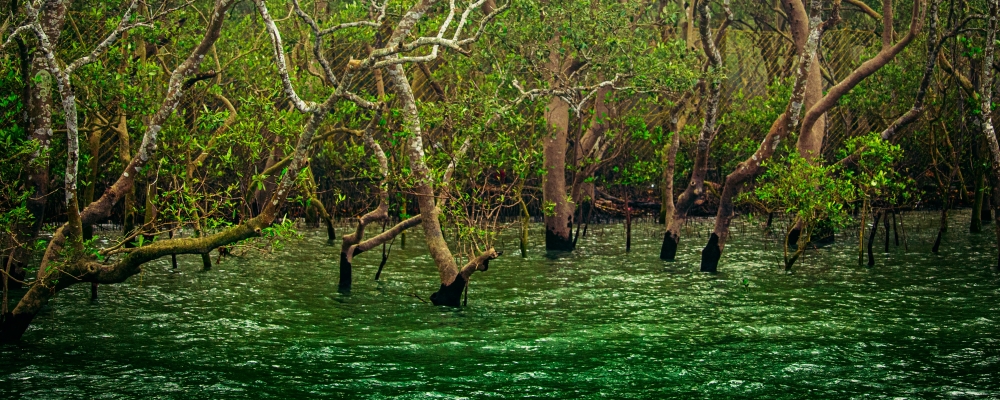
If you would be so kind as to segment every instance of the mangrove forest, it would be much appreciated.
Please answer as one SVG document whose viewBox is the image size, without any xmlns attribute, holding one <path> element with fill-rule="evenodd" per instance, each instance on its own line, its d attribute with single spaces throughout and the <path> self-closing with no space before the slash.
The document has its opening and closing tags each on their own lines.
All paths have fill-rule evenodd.
<svg viewBox="0 0 1000 400">
<path fill-rule="evenodd" d="M 994 121 L 1000 99 L 999 0 L 0 0 L 0 398 L 830 398 L 1000 398 L 1000 143 Z"/>
</svg>

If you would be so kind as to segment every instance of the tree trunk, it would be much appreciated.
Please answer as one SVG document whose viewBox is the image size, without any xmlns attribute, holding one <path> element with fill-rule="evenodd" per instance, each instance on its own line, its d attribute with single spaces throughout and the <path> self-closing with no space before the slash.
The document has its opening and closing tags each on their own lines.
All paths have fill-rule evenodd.
<svg viewBox="0 0 1000 400">
<path fill-rule="evenodd" d="M 873 246 L 878 227 L 878 224 L 883 213 L 879 212 L 874 214 L 870 233 L 867 244 L 868 248 L 868 266 L 873 268 L 874 264 Z"/>
<path fill-rule="evenodd" d="M 550 133 L 543 138 L 543 150 L 545 174 L 543 178 L 543 204 L 546 235 L 546 249 L 552 251 L 573 251 L 573 244 L 571 234 L 571 229 L 574 206 L 567 198 L 566 168 L 567 139 L 569 126 L 568 103 L 556 96 L 552 96 L 544 116 Z"/>
<path fill-rule="evenodd" d="M 402 109 L 403 129 L 408 135 L 406 145 L 412 177 L 414 181 L 412 190 L 416 196 L 426 243 L 439 272 L 441 284 L 440 289 L 429 297 L 434 305 L 460 306 L 460 296 L 473 272 L 488 269 L 488 261 L 499 256 L 495 250 L 489 249 L 460 270 L 443 236 L 439 216 L 441 211 L 437 206 L 434 190 L 434 177 L 425 161 L 421 124 L 413 92 L 402 65 L 398 63 L 386 68 L 391 84 Z M 387 48 L 398 46 L 409 33 L 416 21 L 431 5 L 427 2 L 420 2 L 412 7 L 399 23 L 387 43 Z M 562 177 L 562 197 L 565 198 L 565 140 L 566 130 L 562 130 L 563 151 L 558 160 L 564 167 L 556 174 L 548 173 Z M 565 238 L 569 239 L 569 231 L 567 226 Z M 568 129 L 568 113 L 566 121 Z"/>
<path fill-rule="evenodd" d="M 630 252 L 632 235 L 632 227 L 631 208 L 629 202 L 628 188 L 626 188 L 624 199 L 625 201 L 625 214 L 626 236 L 626 253 Z"/>
<path fill-rule="evenodd" d="M 15 235 L 19 243 L 30 243 L 37 237 L 44 222 L 49 190 L 49 152 L 53 138 L 52 121 L 54 82 L 46 64 L 45 53 L 37 47 L 31 59 L 30 72 L 31 82 L 24 82 L 29 86 L 28 93 L 30 97 L 26 100 L 29 131 L 29 139 L 38 143 L 38 150 L 32 155 L 28 165 L 28 182 L 27 189 L 30 193 L 25 206 L 32 217 L 31 223 L 25 222 L 18 225 Z M 39 12 L 39 21 L 50 42 L 58 43 L 70 1 L 44 1 Z M 12 276 L 19 280 L 23 280 L 25 276 L 25 267 L 32 255 L 32 246 L 17 246 L 13 251 Z M 17 281 L 11 281 L 11 287 L 21 287 Z"/>
<path fill-rule="evenodd" d="M 773 123 L 764 139 L 753 155 L 739 164 L 734 171 L 726 177 L 713 230 L 705 247 L 702 252 L 701 272 L 716 272 L 726 242 L 729 236 L 729 226 L 734 215 L 733 199 L 737 196 L 747 182 L 757 175 L 760 169 L 760 164 L 771 157 L 785 135 L 797 128 L 802 107 L 806 82 L 806 73 L 815 59 L 821 29 L 819 12 L 821 8 L 821 1 L 812 0 L 811 6 L 812 12 L 810 19 L 810 34 L 803 55 L 799 60 L 791 97 L 785 112 Z"/>
<path fill-rule="evenodd" d="M 801 0 L 782 0 L 781 5 L 788 14 L 790 31 L 796 48 L 796 52 L 800 57 L 804 53 L 809 33 L 809 21 L 804 4 Z M 820 156 L 825 135 L 825 113 L 823 117 L 819 118 L 814 126 L 807 131 L 800 132 L 796 145 L 798 151 L 802 157 L 811 163 L 815 163 Z M 823 97 L 823 84 L 821 66 L 821 62 L 813 62 L 807 74 L 804 99 L 804 109 L 809 110 Z M 800 227 L 796 226 L 793 232 L 796 239 L 799 235 Z M 798 243 L 795 239 L 791 243 Z"/>
<path fill-rule="evenodd" d="M 364 143 L 373 153 L 378 163 L 379 173 L 382 177 L 377 188 L 379 203 L 375 209 L 359 217 L 355 233 L 343 236 L 340 259 L 340 275 L 338 289 L 343 293 L 350 292 L 352 283 L 353 257 L 377 246 L 388 242 L 409 228 L 421 223 L 421 216 L 419 215 L 402 221 L 391 228 L 372 238 L 364 241 L 364 233 L 367 226 L 374 222 L 387 220 L 389 216 L 389 183 L 388 178 L 389 174 L 388 159 L 383 149 L 374 138 L 374 131 L 377 127 L 376 122 L 383 118 L 381 109 L 375 115 L 363 134 Z M 377 274 L 380 274 L 386 260 L 384 258 Z"/>
<path fill-rule="evenodd" d="M 892 225 L 894 237 L 895 246 L 898 247 L 899 245 L 899 231 L 896 218 L 897 214 L 894 210 L 892 213 Z M 901 221 L 901 216 L 900 219 Z"/>
<path fill-rule="evenodd" d="M 811 0 L 810 33 L 796 71 L 791 100 L 786 110 L 772 126 L 761 145 L 751 158 L 738 165 L 735 171 L 728 176 L 721 196 L 714 229 L 702 254 L 701 270 L 707 272 L 716 272 L 729 233 L 729 229 L 734 213 L 733 198 L 739 194 L 745 184 L 759 173 L 760 163 L 770 158 L 783 136 L 790 132 L 810 132 L 824 114 L 835 106 L 842 97 L 866 78 L 888 63 L 914 39 L 920 31 L 923 20 L 923 1 L 913 1 L 912 17 L 909 32 L 894 45 L 882 50 L 872 58 L 864 62 L 834 86 L 812 107 L 803 114 L 800 129 L 798 116 L 802 106 L 808 70 L 816 57 L 816 50 L 823 28 L 820 18 L 823 3 L 818 0 Z M 891 29 L 891 25 L 884 29 Z"/>
<path fill-rule="evenodd" d="M 983 225 L 987 225 L 993 220 L 993 216 L 992 193 L 994 187 L 991 183 L 989 186 L 984 186 L 984 194 L 983 203 L 981 209 L 980 218 Z"/>
<path fill-rule="evenodd" d="M 865 231 L 865 221 L 867 213 L 867 199 L 864 199 L 862 204 L 861 213 L 861 217 L 859 229 L 859 235 L 858 258 L 858 265 L 862 264 L 864 259 L 864 247 L 865 241 L 864 237 Z"/>
<path fill-rule="evenodd" d="M 884 211 L 883 223 L 884 231 L 885 229 L 884 236 L 884 253 L 889 253 L 889 240 L 890 228 L 889 213 L 892 211 Z"/>
<path fill-rule="evenodd" d="M 317 185 L 315 181 L 311 165 L 307 171 L 307 181 L 305 184 L 307 193 L 309 197 L 309 207 L 314 210 L 317 215 L 325 223 L 327 234 L 327 241 L 330 245 L 335 242 L 336 238 L 332 217 L 316 193 Z"/>
<path fill-rule="evenodd" d="M 982 124 L 982 128 L 991 157 L 992 182 L 1000 182 L 1000 145 L 997 138 L 992 119 L 993 101 L 993 77 L 992 73 L 995 53 L 995 43 L 997 38 L 998 12 L 1000 5 L 997 0 L 988 0 L 989 14 L 983 56 L 983 62 L 982 75 L 978 86 Z M 1000 232 L 997 236 L 998 256 L 997 264 L 993 267 L 1000 270 Z M 1000 222 L 996 225 L 1000 230 Z M 999 213 L 996 218 L 1000 218 Z"/>
<path fill-rule="evenodd" d="M 939 229 L 932 247 L 932 253 L 937 254 L 939 251 L 940 245 L 943 238 L 943 234 L 947 232 L 948 226 L 947 220 L 948 216 L 948 210 L 950 203 L 949 199 L 945 199 L 943 206 L 942 204 L 941 215 L 939 221 Z"/>
<path fill-rule="evenodd" d="M 425 162 L 420 121 L 414 97 L 404 70 L 399 63 L 388 68 L 389 77 L 398 99 L 402 101 L 404 124 L 404 128 L 409 134 L 407 147 L 412 175 L 415 181 L 413 190 L 417 198 L 418 207 L 420 211 L 426 243 L 439 272 L 441 283 L 440 289 L 430 297 L 435 305 L 459 306 L 461 293 L 467 281 L 461 277 L 453 256 L 444 238 L 439 217 L 440 211 L 437 207 L 433 184 L 433 176 Z M 565 196 L 565 188 L 563 179 L 563 196 Z M 563 169 L 558 175 L 564 176 Z M 562 151 L 563 158 L 566 151 Z"/>
<path fill-rule="evenodd" d="M 718 115 L 721 92 L 721 82 L 718 78 L 707 82 L 708 100 L 705 104 L 705 116 L 699 135 L 694 163 L 689 183 L 685 190 L 678 198 L 665 233 L 660 253 L 661 260 L 671 261 L 675 259 L 680 237 L 680 228 L 684 223 L 692 207 L 702 202 L 705 193 L 704 180 L 707 174 L 710 148 L 716 133 L 716 123 Z M 722 68 L 722 58 L 711 35 L 710 26 L 709 5 L 706 1 L 699 10 L 700 18 L 699 29 L 703 47 L 709 62 L 707 62 L 712 70 Z"/>
<path fill-rule="evenodd" d="M 808 235 L 802 237 L 796 234 L 798 242 L 791 242 L 791 232 L 786 237 L 784 244 L 784 259 L 785 257 L 784 269 L 786 273 L 791 272 L 793 266 L 798 259 L 804 252 L 807 244 L 809 240 Z M 794 253 L 790 257 L 788 255 L 791 243 L 795 243 L 796 249 Z M 801 229 L 801 227 L 793 227 L 793 229 Z"/>
<path fill-rule="evenodd" d="M 103 273 L 112 270 L 115 279 L 122 279 L 138 272 L 138 266 L 147 260 L 142 255 L 167 246 L 150 244 L 151 250 L 139 249 L 123 259 L 118 265 L 123 268 L 104 268 L 89 264 L 81 266 L 67 264 L 64 268 L 77 267 L 83 270 L 80 275 L 71 275 L 74 279 L 59 279 L 65 270 L 56 269 L 49 271 L 48 264 L 62 253 L 67 240 L 72 240 L 76 246 L 83 230 L 75 231 L 84 224 L 92 224 L 109 216 L 114 205 L 134 186 L 135 174 L 140 171 L 156 150 L 157 136 L 163 124 L 175 109 L 182 93 L 181 84 L 184 78 L 195 72 L 209 49 L 219 37 L 224 14 L 230 5 L 226 0 L 217 2 L 214 16 L 208 24 L 204 37 L 187 59 L 176 67 L 172 73 L 166 95 L 158 111 L 151 117 L 137 157 L 127 164 L 119 179 L 97 200 L 74 216 L 72 211 L 79 211 L 78 206 L 70 212 L 70 222 L 57 229 L 47 247 L 39 269 L 39 278 L 19 302 L 13 312 L 5 316 L 0 332 L 0 343 L 19 340 L 35 316 L 55 293 L 62 289 L 82 280 L 97 281 L 111 281 L 112 277 Z M 71 105 L 72 115 L 67 115 L 67 130 L 75 132 L 75 104 Z M 64 106 L 74 102 L 74 98 L 64 98 Z"/>
<path fill-rule="evenodd" d="M 681 129 L 678 128 L 681 126 L 680 120 L 677 115 L 673 117 L 673 127 L 670 141 L 664 146 L 663 153 L 663 161 L 664 167 L 661 179 L 661 206 L 659 222 L 666 226 L 668 219 L 672 217 L 675 208 L 674 197 L 674 179 L 676 167 L 676 156 L 678 148 L 680 144 Z"/>
<path fill-rule="evenodd" d="M 974 201 L 971 210 L 970 226 L 969 231 L 973 234 L 977 234 L 982 232 L 982 226 L 981 211 L 983 207 L 983 200 L 985 189 L 985 174 L 981 172 L 975 177 L 975 192 Z"/>
<path fill-rule="evenodd" d="M 102 137 L 101 130 L 92 127 L 88 139 L 88 151 L 90 155 L 88 162 L 88 172 L 87 185 L 84 190 L 82 198 L 83 204 L 90 204 L 94 199 L 97 181 L 99 177 L 99 162 L 101 154 L 100 150 Z M 84 241 L 93 239 L 93 224 L 84 224 L 83 229 Z"/>
<path fill-rule="evenodd" d="M 522 193 L 525 180 L 522 179 L 516 189 L 515 196 L 517 197 L 521 215 L 520 228 L 519 248 L 522 259 L 527 257 L 527 249 L 529 234 L 530 218 L 530 214 Z"/>
<path fill-rule="evenodd" d="M 566 178 L 566 156 L 568 148 L 569 104 L 558 96 L 551 96 L 544 116 L 547 132 L 543 139 L 543 162 L 544 172 L 542 186 L 544 219 L 546 235 L 546 249 L 550 251 L 573 251 L 572 222 L 575 206 L 568 197 Z M 558 48 L 561 44 L 560 36 L 556 36 L 549 43 L 549 60 L 547 67 L 552 75 L 550 82 L 553 88 L 559 85 L 560 77 L 569 67 L 572 60 L 561 57 Z"/>
</svg>

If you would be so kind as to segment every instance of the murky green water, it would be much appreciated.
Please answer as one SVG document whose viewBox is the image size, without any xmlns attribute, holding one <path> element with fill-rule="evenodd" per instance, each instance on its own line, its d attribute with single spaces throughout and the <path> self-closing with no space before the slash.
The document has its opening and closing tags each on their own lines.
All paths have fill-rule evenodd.
<svg viewBox="0 0 1000 400">
<path fill-rule="evenodd" d="M 1000 275 L 987 269 L 994 261 L 993 235 L 967 236 L 963 221 L 956 219 L 940 256 L 930 255 L 933 216 L 927 215 L 919 231 L 914 217 L 909 219 L 909 252 L 893 247 L 887 257 L 879 251 L 877 268 L 857 267 L 856 243 L 845 236 L 836 245 L 809 254 L 794 275 L 781 274 L 774 245 L 765 251 L 761 240 L 744 237 L 729 245 L 720 275 L 696 273 L 704 226 L 694 226 L 682 241 L 681 262 L 666 264 L 658 260 L 659 237 L 650 226 L 638 229 L 631 254 L 624 254 L 621 226 L 598 226 L 573 255 L 554 260 L 545 258 L 537 243 L 526 261 L 517 256 L 516 241 L 507 243 L 507 255 L 473 278 L 468 308 L 453 310 L 425 305 L 412 294 L 425 298 L 436 289 L 437 274 L 414 229 L 405 250 L 395 249 L 379 284 L 372 279 L 379 257 L 377 252 L 358 257 L 354 292 L 347 297 L 336 292 L 338 249 L 323 243 L 321 232 L 307 232 L 305 240 L 274 256 L 229 259 L 210 272 L 199 272 L 200 258 L 185 255 L 179 272 L 170 272 L 168 260 L 160 260 L 124 285 L 103 286 L 99 303 L 89 302 L 89 287 L 79 286 L 63 292 L 26 335 L 23 345 L 0 347 L 0 398 L 284 398 L 288 397 L 403 398 L 672 398 L 830 398 L 871 397 L 935 398 L 1000 397 Z M 745 277 L 751 280 L 749 292 L 738 283 Z"/>
</svg>

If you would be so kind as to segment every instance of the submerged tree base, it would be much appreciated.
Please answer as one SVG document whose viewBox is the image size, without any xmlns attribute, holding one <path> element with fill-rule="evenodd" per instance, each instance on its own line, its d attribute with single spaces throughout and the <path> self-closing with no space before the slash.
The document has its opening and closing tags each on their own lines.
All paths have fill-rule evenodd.
<svg viewBox="0 0 1000 400">
<path fill-rule="evenodd" d="M 433 293 L 430 297 L 432 304 L 441 306 L 460 307 L 461 305 L 461 296 L 466 286 L 467 281 L 460 273 L 453 282 L 448 285 L 442 284 L 437 292 Z"/>
<path fill-rule="evenodd" d="M 700 271 L 703 272 L 716 273 L 722 252 L 719 246 L 719 238 L 717 234 L 713 232 L 710 237 L 709 241 L 702 252 L 702 257 Z"/>
<path fill-rule="evenodd" d="M 15 343 L 19 341 L 32 321 L 34 316 L 30 314 L 16 314 L 8 313 L 3 316 L 2 324 L 0 324 L 0 344 Z"/>
<path fill-rule="evenodd" d="M 352 283 L 352 263 L 347 258 L 347 254 L 343 252 L 340 253 L 339 274 L 338 292 L 347 293 L 351 291 Z"/>
<path fill-rule="evenodd" d="M 669 232 L 665 232 L 660 252 L 660 259 L 664 261 L 674 261 L 676 257 L 676 254 L 679 243 L 679 236 L 673 235 Z"/>
<path fill-rule="evenodd" d="M 575 249 L 575 245 L 572 239 L 568 237 L 563 237 L 554 233 L 550 230 L 546 228 L 546 250 L 553 251 L 572 251 Z"/>
</svg>

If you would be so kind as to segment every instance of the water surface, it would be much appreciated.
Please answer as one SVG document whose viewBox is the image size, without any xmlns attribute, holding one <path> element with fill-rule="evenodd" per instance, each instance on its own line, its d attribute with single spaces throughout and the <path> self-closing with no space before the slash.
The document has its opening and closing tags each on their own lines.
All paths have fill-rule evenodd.
<svg viewBox="0 0 1000 400">
<path fill-rule="evenodd" d="M 659 262 L 660 227 L 639 225 L 629 254 L 624 253 L 622 225 L 593 226 L 572 255 L 549 259 L 541 249 L 542 232 L 533 232 L 528 259 L 520 258 L 514 238 L 504 243 L 506 254 L 471 280 L 468 307 L 459 310 L 429 306 L 422 301 L 439 286 L 436 270 L 422 245 L 418 228 L 410 232 L 405 250 L 396 243 L 380 282 L 372 280 L 380 257 L 377 251 L 357 257 L 354 290 L 348 296 L 336 292 L 338 247 L 325 245 L 323 231 L 305 231 L 304 238 L 271 255 L 227 259 L 210 272 L 201 272 L 199 256 L 181 256 L 179 271 L 171 272 L 168 258 L 154 262 L 125 284 L 102 287 L 98 303 L 89 302 L 89 286 L 80 285 L 61 292 L 17 345 L 0 347 L 0 398 L 391 398 L 669 398 L 1000 398 L 1000 275 L 987 268 L 995 262 L 994 234 L 967 235 L 962 217 L 955 217 L 939 256 L 930 254 L 935 215 L 908 216 L 907 249 L 893 245 L 887 255 L 876 245 L 876 268 L 858 267 L 856 233 L 841 235 L 835 245 L 808 253 L 793 275 L 782 274 L 779 251 L 748 228 L 728 246 L 718 275 L 698 274 L 699 253 L 710 225 L 696 222 L 685 230 L 677 263 Z"/>
</svg>

